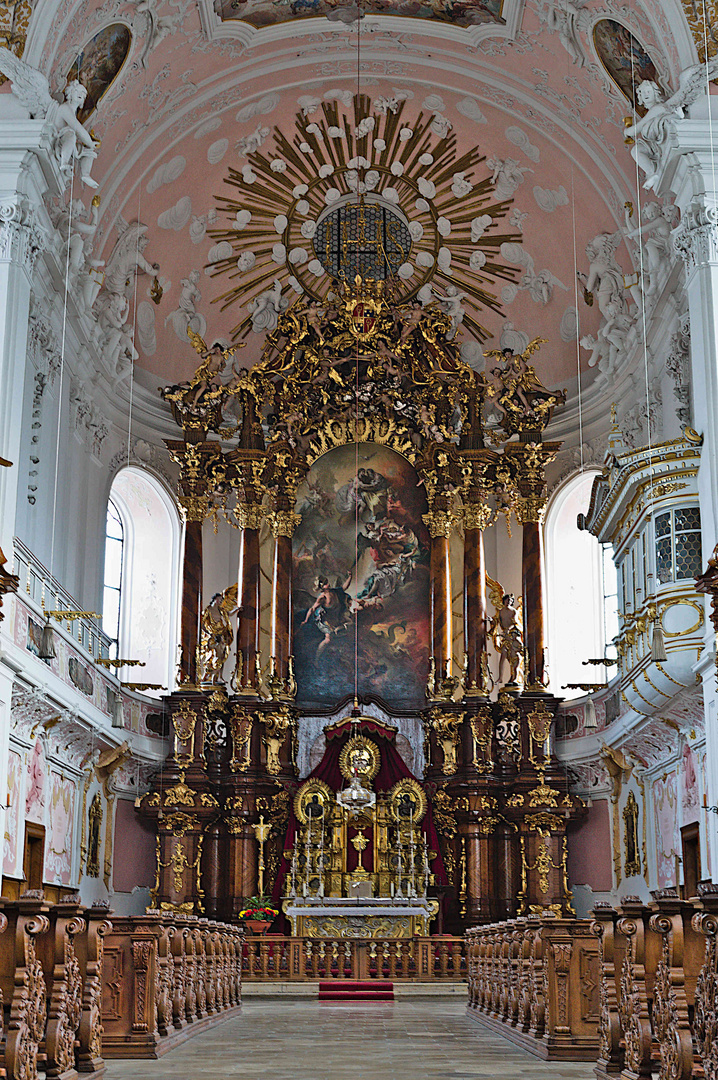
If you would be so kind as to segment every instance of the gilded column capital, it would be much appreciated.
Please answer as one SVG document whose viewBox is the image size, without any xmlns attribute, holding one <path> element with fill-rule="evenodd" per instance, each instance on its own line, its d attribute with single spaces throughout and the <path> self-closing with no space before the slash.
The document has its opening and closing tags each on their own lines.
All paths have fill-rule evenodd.
<svg viewBox="0 0 718 1080">
<path fill-rule="evenodd" d="M 534 523 L 539 523 L 542 521 L 546 505 L 546 498 L 541 494 L 530 494 L 525 496 L 518 496 L 516 503 L 516 514 L 521 524 Z"/>
<path fill-rule="evenodd" d="M 301 522 L 301 515 L 291 510 L 281 509 L 270 509 L 265 513 L 272 535 L 275 539 L 281 536 L 288 537 L 292 537 L 295 530 Z"/>
<path fill-rule="evenodd" d="M 251 529 L 258 530 L 261 526 L 262 521 L 265 515 L 264 507 L 259 503 L 246 503 L 242 502 L 237 505 L 234 513 L 240 529 Z"/>
<path fill-rule="evenodd" d="M 461 518 L 461 513 L 454 510 L 442 509 L 432 509 L 427 513 L 422 515 L 422 519 L 426 525 L 430 535 L 432 538 L 443 537 L 449 537 L 457 520 Z"/>
<path fill-rule="evenodd" d="M 179 502 L 184 518 L 186 522 L 203 522 L 208 515 L 209 511 L 209 498 L 205 495 L 178 495 Z"/>
<path fill-rule="evenodd" d="M 497 514 L 487 502 L 473 502 L 464 504 L 461 514 L 465 529 L 478 529 L 483 531 L 495 521 Z"/>
</svg>

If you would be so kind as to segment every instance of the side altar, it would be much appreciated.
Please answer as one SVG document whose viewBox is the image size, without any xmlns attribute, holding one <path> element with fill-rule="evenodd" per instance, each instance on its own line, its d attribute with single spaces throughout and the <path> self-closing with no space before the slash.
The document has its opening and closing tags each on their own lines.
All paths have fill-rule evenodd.
<svg viewBox="0 0 718 1080">
<path fill-rule="evenodd" d="M 371 718 L 362 718 L 354 713 L 327 729 L 327 747 L 320 764 L 296 792 L 284 853 L 285 860 L 276 890 L 284 894 L 283 909 L 291 924 L 293 935 L 312 937 L 399 937 L 428 936 L 430 920 L 439 912 L 439 902 L 428 895 L 433 886 L 447 881 L 425 789 L 409 772 L 394 745 L 396 729 Z"/>
</svg>

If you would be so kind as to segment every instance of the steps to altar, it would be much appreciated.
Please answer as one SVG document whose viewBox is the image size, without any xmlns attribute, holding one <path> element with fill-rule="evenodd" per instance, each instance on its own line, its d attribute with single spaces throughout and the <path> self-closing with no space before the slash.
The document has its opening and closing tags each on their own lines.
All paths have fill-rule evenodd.
<svg viewBox="0 0 718 1080">
<path fill-rule="evenodd" d="M 349 1002 L 366 1001 L 394 1001 L 394 985 L 392 981 L 380 980 L 354 981 L 333 979 L 320 981 L 318 997 L 318 1001 L 345 1001 Z"/>
</svg>

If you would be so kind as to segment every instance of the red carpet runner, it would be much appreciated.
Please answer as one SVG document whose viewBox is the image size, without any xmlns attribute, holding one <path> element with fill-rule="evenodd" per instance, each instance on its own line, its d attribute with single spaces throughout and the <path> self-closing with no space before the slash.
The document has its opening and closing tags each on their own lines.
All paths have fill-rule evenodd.
<svg viewBox="0 0 718 1080">
<path fill-rule="evenodd" d="M 394 1001 L 393 982 L 377 980 L 357 981 L 332 980 L 319 982 L 319 1001 L 346 1001 L 350 1002 L 363 1001 Z"/>
</svg>

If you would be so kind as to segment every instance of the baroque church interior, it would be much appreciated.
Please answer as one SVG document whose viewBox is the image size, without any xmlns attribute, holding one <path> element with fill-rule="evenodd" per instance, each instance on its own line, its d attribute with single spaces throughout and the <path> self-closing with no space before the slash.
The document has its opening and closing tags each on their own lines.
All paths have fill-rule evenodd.
<svg viewBox="0 0 718 1080">
<path fill-rule="evenodd" d="M 708 0 L 0 0 L 0 812 L 4 821 L 0 910 L 0 1075 L 16 1078 L 212 1076 L 244 1044 L 235 1076 L 387 1076 L 718 1077 L 718 747 L 717 724 L 718 506 L 718 7 Z"/>
</svg>

